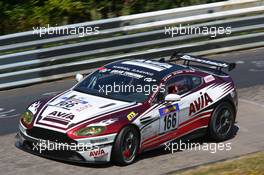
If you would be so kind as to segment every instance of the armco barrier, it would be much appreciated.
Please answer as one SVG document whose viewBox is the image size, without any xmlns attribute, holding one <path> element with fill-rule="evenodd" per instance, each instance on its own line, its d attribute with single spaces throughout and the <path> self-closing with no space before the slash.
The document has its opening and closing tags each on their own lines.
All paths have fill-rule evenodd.
<svg viewBox="0 0 264 175">
<path fill-rule="evenodd" d="M 14 87 L 72 76 L 78 72 L 83 73 L 87 73 L 99 66 L 108 62 L 120 59 L 151 58 L 165 57 L 170 55 L 174 51 L 193 53 L 200 55 L 209 54 L 264 46 L 264 0 L 235 0 L 215 3 L 158 11 L 126 16 L 63 26 L 63 28 L 98 27 L 99 33 L 82 37 L 75 35 L 51 35 L 45 34 L 41 37 L 34 31 L 23 32 L 8 35 L 0 36 L 0 89 L 6 89 Z M 196 34 L 177 35 L 172 37 L 170 29 L 175 26 L 179 25 L 193 27 L 231 27 L 231 34 L 221 35 L 214 37 L 210 34 L 206 35 Z"/>
</svg>

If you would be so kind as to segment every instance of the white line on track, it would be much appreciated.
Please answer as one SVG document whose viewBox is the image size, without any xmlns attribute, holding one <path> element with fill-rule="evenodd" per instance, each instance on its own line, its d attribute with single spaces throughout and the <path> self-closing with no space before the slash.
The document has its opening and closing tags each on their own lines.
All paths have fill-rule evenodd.
<svg viewBox="0 0 264 175">
<path fill-rule="evenodd" d="M 15 111 L 15 109 L 10 109 L 12 110 L 1 112 L 0 111 L 0 115 L 3 114 L 10 113 Z"/>
<path fill-rule="evenodd" d="M 3 118 L 7 119 L 5 118 L 12 118 L 20 116 L 18 115 L 20 114 L 8 115 L 1 115 L 0 113 L 0 119 Z"/>
<path fill-rule="evenodd" d="M 19 116 L 19 114 L 14 114 L 8 115 L 11 113 L 15 112 L 15 109 L 11 109 L 6 111 L 4 111 L 4 108 L 0 108 L 0 119 L 3 118 L 13 118 Z"/>
<path fill-rule="evenodd" d="M 264 69 L 249 69 L 249 71 L 254 72 L 263 72 L 264 70 Z"/>
<path fill-rule="evenodd" d="M 246 62 L 242 61 L 238 60 L 237 62 L 236 60 L 236 64 L 244 64 Z"/>
</svg>

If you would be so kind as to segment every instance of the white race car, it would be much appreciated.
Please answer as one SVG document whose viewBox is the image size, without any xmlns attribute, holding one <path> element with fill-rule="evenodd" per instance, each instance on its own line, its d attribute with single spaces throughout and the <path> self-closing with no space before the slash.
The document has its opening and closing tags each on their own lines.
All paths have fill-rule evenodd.
<svg viewBox="0 0 264 175">
<path fill-rule="evenodd" d="M 132 163 L 141 152 L 159 147 L 171 141 L 187 135 L 198 136 L 205 134 L 216 140 L 221 141 L 229 138 L 236 118 L 237 106 L 237 96 L 233 81 L 229 75 L 222 70 L 226 68 L 232 70 L 236 64 L 195 57 L 188 55 L 174 54 L 167 63 L 163 58 L 159 61 L 147 60 L 123 60 L 114 62 L 99 68 L 82 80 L 72 88 L 49 99 L 43 99 L 32 103 L 22 115 L 19 125 L 19 131 L 17 135 L 17 146 L 22 149 L 35 154 L 55 159 L 77 162 L 106 162 L 112 160 L 119 164 L 126 165 Z M 170 62 L 183 60 L 185 64 L 176 64 Z"/>
</svg>

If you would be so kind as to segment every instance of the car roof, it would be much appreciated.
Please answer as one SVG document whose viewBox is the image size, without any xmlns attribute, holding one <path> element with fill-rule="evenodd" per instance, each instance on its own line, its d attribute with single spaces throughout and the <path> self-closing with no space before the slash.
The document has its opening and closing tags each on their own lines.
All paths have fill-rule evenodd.
<svg viewBox="0 0 264 175">
<path fill-rule="evenodd" d="M 182 65 L 174 64 L 152 60 L 142 59 L 135 59 L 133 60 L 122 60 L 111 63 L 106 65 L 105 67 L 111 69 L 117 69 L 131 71 L 136 72 L 140 74 L 144 74 L 155 77 L 157 79 L 161 79 L 172 72 L 182 70 L 187 70 L 191 69 L 187 67 Z"/>
</svg>

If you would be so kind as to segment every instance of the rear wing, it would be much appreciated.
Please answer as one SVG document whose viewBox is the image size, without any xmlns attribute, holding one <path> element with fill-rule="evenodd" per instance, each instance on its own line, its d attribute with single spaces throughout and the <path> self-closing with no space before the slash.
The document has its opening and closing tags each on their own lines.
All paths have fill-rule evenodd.
<svg viewBox="0 0 264 175">
<path fill-rule="evenodd" d="M 185 65 L 189 66 L 190 62 L 194 62 L 207 65 L 214 66 L 215 66 L 218 71 L 221 71 L 223 67 L 224 68 L 225 68 L 229 71 L 233 70 L 236 66 L 236 63 L 230 63 L 222 61 L 218 61 L 205 58 L 201 57 L 193 56 L 175 52 L 171 57 L 170 56 L 169 62 L 183 60 Z"/>
</svg>

